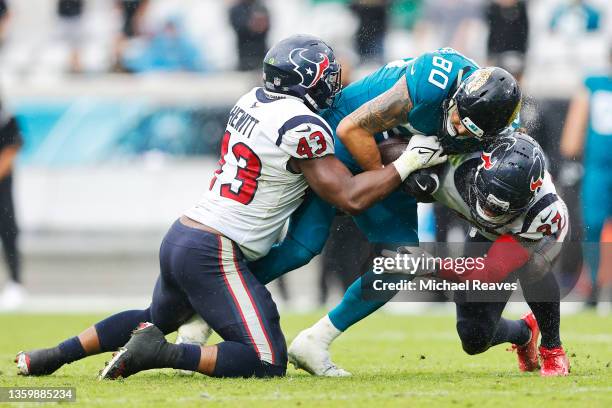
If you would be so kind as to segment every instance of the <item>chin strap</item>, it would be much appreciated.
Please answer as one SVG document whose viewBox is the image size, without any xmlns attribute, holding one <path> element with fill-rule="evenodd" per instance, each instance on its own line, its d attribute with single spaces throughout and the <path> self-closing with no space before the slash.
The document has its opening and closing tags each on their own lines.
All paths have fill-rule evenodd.
<svg viewBox="0 0 612 408">
<path fill-rule="evenodd" d="M 308 106 L 309 105 L 315 112 L 319 111 L 319 109 L 318 105 L 311 96 L 307 93 L 304 95 L 304 99 Z"/>
<path fill-rule="evenodd" d="M 464 70 L 463 68 L 459 70 L 457 78 L 457 89 L 461 84 L 463 78 Z"/>
</svg>

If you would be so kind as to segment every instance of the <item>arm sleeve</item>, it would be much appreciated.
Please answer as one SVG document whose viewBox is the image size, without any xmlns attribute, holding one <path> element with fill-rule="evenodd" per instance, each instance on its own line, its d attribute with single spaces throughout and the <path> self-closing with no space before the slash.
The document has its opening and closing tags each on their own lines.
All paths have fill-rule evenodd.
<svg viewBox="0 0 612 408">
<path fill-rule="evenodd" d="M 308 159 L 320 157 L 330 154 L 334 154 L 334 142 L 331 129 L 327 123 L 322 118 L 312 115 L 302 115 L 294 117 L 285 123 L 279 130 L 279 135 L 276 143 L 280 149 L 292 157 L 299 159 Z"/>
<path fill-rule="evenodd" d="M 472 268 L 467 268 L 461 273 L 457 272 L 451 268 L 442 266 L 438 272 L 438 276 L 444 279 L 459 282 L 464 282 L 470 280 L 476 280 L 493 283 L 503 281 L 509 274 L 525 265 L 528 261 L 530 257 L 529 251 L 512 235 L 507 234 L 501 236 L 492 244 L 484 258 L 483 262 L 476 262 Z"/>
</svg>

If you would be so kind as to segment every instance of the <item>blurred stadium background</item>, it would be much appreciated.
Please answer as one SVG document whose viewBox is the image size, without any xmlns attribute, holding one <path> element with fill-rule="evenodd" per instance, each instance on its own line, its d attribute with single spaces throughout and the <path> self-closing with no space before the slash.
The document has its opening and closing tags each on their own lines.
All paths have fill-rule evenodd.
<svg viewBox="0 0 612 408">
<path fill-rule="evenodd" d="M 607 0 L 572 1 L 568 0 L 234 0 L 4 0 L 0 25 L 0 76 L 3 115 L 15 115 L 24 140 L 14 170 L 14 191 L 25 294 L 20 301 L 1 299 L 3 308 L 30 311 L 105 311 L 146 305 L 158 270 L 157 249 L 164 233 L 173 220 L 197 199 L 209 181 L 218 159 L 218 146 L 231 105 L 243 93 L 260 83 L 261 51 L 283 37 L 298 32 L 318 35 L 331 44 L 343 60 L 346 81 L 358 79 L 384 62 L 444 46 L 454 47 L 481 64 L 496 63 L 521 77 L 525 97 L 522 120 L 548 153 L 551 169 L 574 218 L 574 231 L 580 232 L 579 186 L 582 172 L 579 162 L 560 159 L 559 144 L 569 99 L 578 92 L 585 76 L 609 68 L 612 42 L 612 3 Z M 348 278 L 317 258 L 302 270 L 291 273 L 281 286 L 273 284 L 272 290 L 281 307 L 304 310 L 338 299 Z M 424 205 L 420 210 L 422 240 L 462 240 L 464 227 L 448 221 L 448 216 Z M 354 258 L 358 245 L 328 248 L 328 256 Z M 352 227 L 340 219 L 334 228 L 352 236 Z M 603 255 L 602 268 L 610 276 L 612 260 Z M 0 274 L 0 287 L 9 288 L 8 274 Z M 588 295 L 590 282 L 585 281 L 583 292 Z M 416 312 L 415 303 L 406 308 Z M 612 119 L 612 102 L 607 113 Z"/>
</svg>

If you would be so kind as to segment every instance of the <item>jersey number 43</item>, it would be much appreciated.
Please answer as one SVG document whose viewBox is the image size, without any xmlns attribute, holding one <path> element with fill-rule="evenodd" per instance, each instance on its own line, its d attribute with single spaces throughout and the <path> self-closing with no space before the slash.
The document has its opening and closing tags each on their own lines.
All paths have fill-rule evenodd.
<svg viewBox="0 0 612 408">
<path fill-rule="evenodd" d="M 221 156 L 219 162 L 219 169 L 217 169 L 211 181 L 209 189 L 213 189 L 218 179 L 218 176 L 228 169 L 224 170 L 227 163 L 228 154 L 233 155 L 236 165 L 236 174 L 232 182 L 220 184 L 220 196 L 234 200 L 242 204 L 247 205 L 252 201 L 256 192 L 258 184 L 258 179 L 261 175 L 262 165 L 260 158 L 257 155 L 249 146 L 244 143 L 240 142 L 234 144 L 229 153 L 229 146 L 231 135 L 230 131 L 226 131 L 222 139 L 221 146 Z"/>
</svg>

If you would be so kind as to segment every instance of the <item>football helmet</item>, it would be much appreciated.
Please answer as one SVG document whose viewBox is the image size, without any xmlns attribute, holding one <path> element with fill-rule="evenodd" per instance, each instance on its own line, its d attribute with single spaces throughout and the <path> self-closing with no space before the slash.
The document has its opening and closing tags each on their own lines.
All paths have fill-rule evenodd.
<svg viewBox="0 0 612 408">
<path fill-rule="evenodd" d="M 309 35 L 293 35 L 279 42 L 270 49 L 264 58 L 263 65 L 263 78 L 265 89 L 272 92 L 287 94 L 301 98 L 312 110 L 317 111 L 330 107 L 333 101 L 333 97 L 341 90 L 341 66 L 337 61 L 331 48 L 322 39 Z"/>
<path fill-rule="evenodd" d="M 481 154 L 481 162 L 475 172 L 473 180 L 469 187 L 469 202 L 471 214 L 479 224 L 489 228 L 497 228 L 510 222 L 520 215 L 532 203 L 543 184 L 546 168 L 546 160 L 539 144 L 532 138 L 524 133 L 514 132 L 508 135 L 500 137 L 490 144 Z"/>
<path fill-rule="evenodd" d="M 488 67 L 475 70 L 467 79 L 461 81 L 452 97 L 443 101 L 443 118 L 441 126 L 441 137 L 450 139 L 449 143 L 458 136 L 456 130 L 452 124 L 451 119 L 453 113 L 457 112 L 462 123 L 471 135 L 481 141 L 489 141 L 495 137 L 515 120 L 519 112 L 521 104 L 521 91 L 514 77 L 503 69 L 496 67 Z"/>
</svg>

